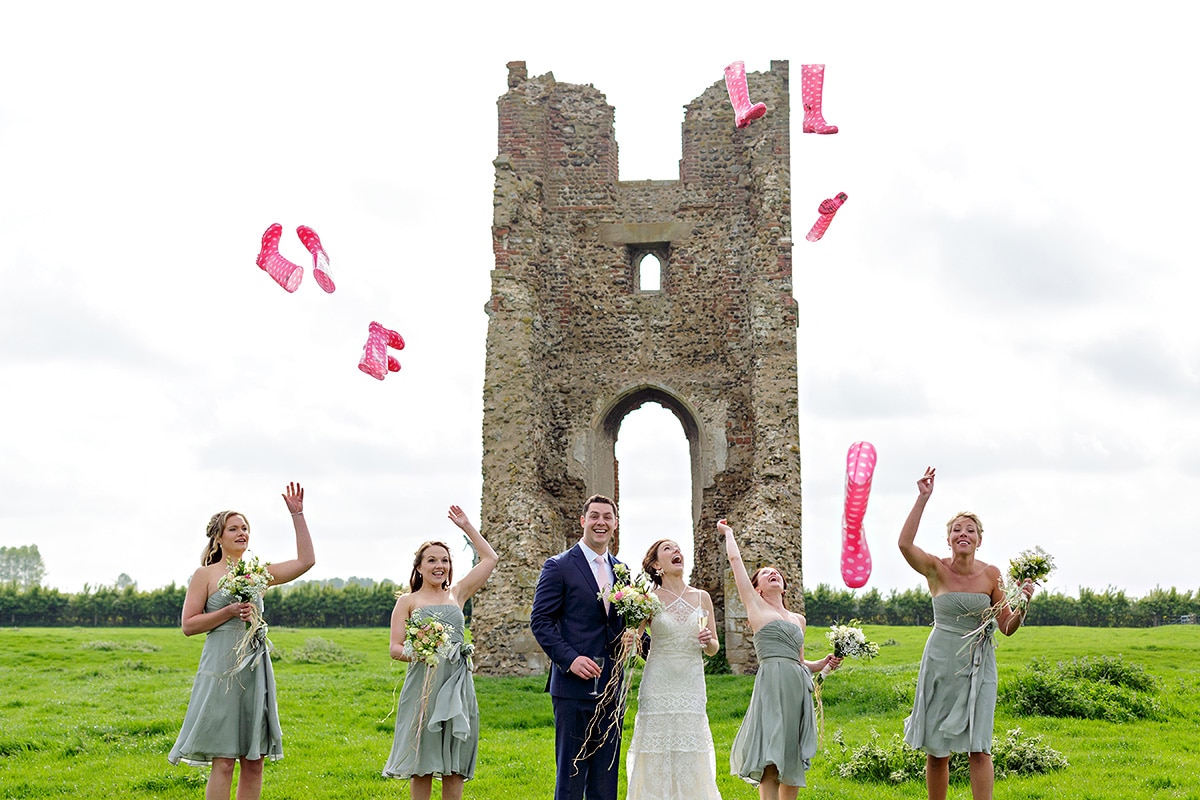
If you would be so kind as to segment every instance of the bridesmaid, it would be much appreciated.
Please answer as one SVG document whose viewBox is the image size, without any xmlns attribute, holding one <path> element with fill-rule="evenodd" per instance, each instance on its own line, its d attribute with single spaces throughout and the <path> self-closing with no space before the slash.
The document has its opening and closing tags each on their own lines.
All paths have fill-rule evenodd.
<svg viewBox="0 0 1200 800">
<path fill-rule="evenodd" d="M 229 800 L 236 764 L 240 764 L 237 800 L 257 800 L 261 794 L 264 757 L 278 761 L 283 755 L 273 670 L 265 635 L 255 638 L 247 652 L 238 652 L 248 622 L 262 610 L 262 597 L 244 603 L 217 587 L 221 579 L 228 574 L 227 559 L 241 560 L 250 544 L 250 528 L 245 515 L 229 510 L 212 515 L 207 528 L 208 543 L 202 557 L 202 565 L 188 583 L 182 614 L 182 630 L 186 636 L 207 633 L 181 732 L 168 757 L 169 762 L 212 767 L 206 789 L 206 800 Z M 291 582 L 309 570 L 315 563 L 314 549 L 303 512 L 304 490 L 298 483 L 289 483 L 283 498 L 292 517 L 296 542 L 296 559 L 269 564 L 270 586 Z"/>
<path fill-rule="evenodd" d="M 1014 610 L 1006 603 L 1000 569 L 976 559 L 976 552 L 982 544 L 983 525 L 975 514 L 960 511 L 947 524 L 946 542 L 952 555 L 938 558 L 915 545 L 915 539 L 925 506 L 932 494 L 936 473 L 930 466 L 918 482 L 918 496 L 901 530 L 898 546 L 907 563 L 926 579 L 932 599 L 935 621 L 921 658 L 912 714 L 904 722 L 905 742 L 926 752 L 926 783 L 929 800 L 944 800 L 948 792 L 950 755 L 954 752 L 968 752 L 971 791 L 974 800 L 992 800 L 994 777 L 991 749 L 998 684 L 994 634 L 995 629 L 1011 637 L 1024 621 L 1024 610 Z M 1033 582 L 1027 581 L 1020 587 L 1027 599 L 1033 597 Z M 964 647 L 964 638 L 975 632 L 976 638 Z"/>
<path fill-rule="evenodd" d="M 409 583 L 410 593 L 399 595 L 392 614 L 390 648 L 391 658 L 409 663 L 398 703 L 393 747 L 383 771 L 383 776 L 411 780 L 410 789 L 412 800 L 430 800 L 434 776 L 441 778 L 443 800 L 461 800 L 464 782 L 474 777 L 479 735 L 479 716 L 470 664 L 471 645 L 464 643 L 465 620 L 462 609 L 466 601 L 485 584 L 498 562 L 498 556 L 459 506 L 451 505 L 447 517 L 466 534 L 479 556 L 479 563 L 454 585 L 450 548 L 440 541 L 425 541 L 416 552 Z M 449 645 L 439 652 L 436 667 L 427 666 L 406 644 L 408 621 L 437 621 L 449 630 Z"/>
<path fill-rule="evenodd" d="M 758 787 L 760 800 L 796 800 L 799 787 L 805 787 L 805 774 L 817 749 L 816 724 L 812 698 L 813 684 L 812 674 L 826 667 L 837 670 L 842 660 L 831 654 L 817 661 L 804 661 L 805 616 L 787 610 L 784 600 L 786 581 L 781 572 L 771 566 L 759 568 L 752 576 L 748 575 L 731 528 L 721 519 L 717 525 L 725 540 L 727 554 L 741 601 L 746 609 L 759 666 L 749 707 L 732 745 L 730 757 L 731 772 Z"/>
</svg>

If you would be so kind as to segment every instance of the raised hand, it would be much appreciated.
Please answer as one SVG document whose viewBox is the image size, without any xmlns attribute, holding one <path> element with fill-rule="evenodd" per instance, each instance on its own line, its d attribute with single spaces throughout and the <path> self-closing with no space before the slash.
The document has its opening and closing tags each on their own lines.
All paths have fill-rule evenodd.
<svg viewBox="0 0 1200 800">
<path fill-rule="evenodd" d="M 919 495 L 926 497 L 932 494 L 936 471 L 934 467 L 927 467 L 923 476 L 917 483 Z"/>
<path fill-rule="evenodd" d="M 448 519 L 453 522 L 456 526 L 465 531 L 472 526 L 468 516 L 458 505 L 451 505 L 448 512 Z"/>
<path fill-rule="evenodd" d="M 286 491 L 282 496 L 290 512 L 294 515 L 303 513 L 304 488 L 298 483 L 292 482 L 289 483 Z"/>
</svg>

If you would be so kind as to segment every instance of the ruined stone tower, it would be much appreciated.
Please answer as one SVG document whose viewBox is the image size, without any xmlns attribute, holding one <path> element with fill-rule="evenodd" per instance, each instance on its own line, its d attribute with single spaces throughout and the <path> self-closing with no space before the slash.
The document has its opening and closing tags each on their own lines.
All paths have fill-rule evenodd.
<svg viewBox="0 0 1200 800">
<path fill-rule="evenodd" d="M 617 482 L 614 445 L 622 418 L 647 401 L 656 401 L 679 417 L 690 447 L 695 549 L 691 582 L 711 592 L 732 668 L 740 672 L 753 664 L 748 633 L 714 522 L 726 516 L 737 533 L 748 568 L 775 563 L 789 576 L 789 606 L 802 609 L 796 329 L 798 309 L 792 295 L 788 62 L 772 61 L 770 72 L 749 74 L 750 97 L 767 104 L 768 115 L 737 131 L 723 79 L 686 106 L 678 181 L 619 181 L 613 107 L 592 87 L 557 83 L 551 73 L 530 78 L 523 62 L 508 63 L 508 91 L 498 100 L 499 154 L 495 161 L 492 294 L 485 307 L 489 318 L 484 396 L 482 529 L 501 556 L 500 565 L 473 607 L 479 668 L 492 675 L 543 672 L 549 664 L 527 627 L 535 585 L 544 560 L 578 541 L 581 504 L 592 492 L 614 496 Z M 649 254 L 662 265 L 659 288 L 644 288 L 640 266 Z M 636 568 L 643 554 L 621 553 Z"/>
</svg>

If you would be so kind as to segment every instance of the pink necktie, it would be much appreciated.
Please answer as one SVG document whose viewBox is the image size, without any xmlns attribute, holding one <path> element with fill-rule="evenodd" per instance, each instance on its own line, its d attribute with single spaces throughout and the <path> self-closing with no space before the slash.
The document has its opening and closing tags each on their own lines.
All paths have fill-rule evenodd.
<svg viewBox="0 0 1200 800">
<path fill-rule="evenodd" d="M 597 555 L 594 560 L 596 576 L 599 588 L 603 592 L 607 590 L 611 587 L 607 566 L 603 555 Z M 606 613 L 609 611 L 610 603 L 608 599 L 604 599 L 604 604 Z"/>
</svg>

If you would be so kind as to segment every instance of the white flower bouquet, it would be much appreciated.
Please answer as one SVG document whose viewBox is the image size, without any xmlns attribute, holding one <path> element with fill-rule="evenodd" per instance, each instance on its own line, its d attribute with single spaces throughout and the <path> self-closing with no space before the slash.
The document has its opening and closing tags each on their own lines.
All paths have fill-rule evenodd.
<svg viewBox="0 0 1200 800">
<path fill-rule="evenodd" d="M 245 657 L 258 639 L 265 642 L 268 627 L 260 611 L 258 602 L 263 597 L 273 578 L 269 570 L 270 562 L 262 562 L 255 556 L 249 559 L 243 558 L 235 560 L 231 557 L 227 561 L 228 572 L 218 580 L 218 590 L 225 592 L 239 602 L 252 604 L 251 617 L 246 623 L 246 630 L 239 642 L 236 651 L 239 662 L 244 662 Z"/>
</svg>

